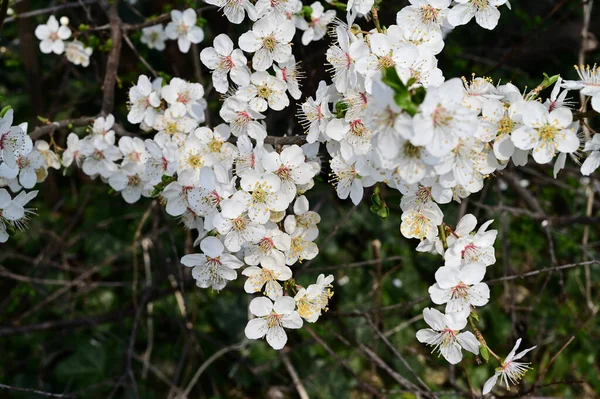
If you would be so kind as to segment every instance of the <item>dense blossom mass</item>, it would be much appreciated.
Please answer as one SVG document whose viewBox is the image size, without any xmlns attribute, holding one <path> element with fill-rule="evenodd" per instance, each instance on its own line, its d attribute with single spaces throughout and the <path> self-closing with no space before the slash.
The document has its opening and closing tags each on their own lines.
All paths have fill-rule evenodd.
<svg viewBox="0 0 600 399">
<path fill-rule="evenodd" d="M 508 0 L 413 0 L 398 12 L 395 25 L 371 28 L 365 17 L 374 8 L 374 0 L 349 0 L 346 14 L 324 2 L 206 0 L 220 8 L 228 22 L 245 25 L 246 32 L 235 38 L 220 34 L 200 51 L 200 60 L 212 73 L 212 87 L 224 96 L 219 114 L 224 123 L 208 125 L 204 85 L 175 78 L 168 80 L 141 75 L 130 87 L 127 121 L 152 135 L 116 138 L 114 115 L 99 115 L 83 138 L 72 132 L 62 153 L 41 139 L 33 143 L 24 124 L 14 125 L 12 110 L 4 110 L 0 120 L 0 188 L 0 221 L 0 242 L 6 242 L 10 231 L 24 228 L 32 210 L 25 207 L 38 193 L 30 190 L 46 178 L 49 168 L 79 166 L 84 173 L 109 185 L 129 204 L 146 197 L 160 196 L 168 214 L 180 219 L 187 229 L 195 231 L 200 252 L 182 257 L 199 287 L 221 290 L 233 281 L 242 278 L 245 292 L 258 295 L 249 303 L 252 317 L 244 331 L 249 339 L 264 338 L 275 349 L 284 348 L 289 331 L 314 322 L 327 310 L 334 276 L 319 275 L 315 283 L 303 288 L 293 280 L 295 266 L 318 255 L 319 214 L 311 210 L 305 194 L 313 187 L 317 176 L 327 169 L 338 197 L 360 204 L 366 188 L 383 184 L 402 193 L 400 234 L 420 241 L 416 250 L 442 256 L 429 292 L 432 302 L 441 309 L 425 308 L 422 315 L 429 328 L 419 330 L 416 338 L 455 365 L 468 353 L 487 354 L 490 346 L 474 326 L 478 309 L 490 301 L 490 289 L 485 282 L 486 269 L 496 263 L 494 244 L 498 232 L 468 213 L 452 228 L 445 220 L 441 206 L 461 200 L 483 189 L 484 181 L 511 162 L 520 167 L 532 160 L 540 164 L 555 162 L 555 175 L 565 166 L 566 156 L 582 157 L 581 173 L 588 176 L 600 166 L 600 134 L 585 140 L 571 103 L 565 100 L 568 92 L 577 90 L 589 97 L 592 108 L 600 111 L 600 69 L 579 66 L 580 81 L 563 81 L 555 76 L 528 93 L 509 83 L 496 84 L 486 77 L 445 78 L 435 58 L 444 48 L 444 34 L 473 20 L 484 29 L 494 29 Z M 174 40 L 183 54 L 205 39 L 195 9 L 173 10 L 169 24 L 143 27 L 140 40 L 150 48 L 162 52 L 166 40 Z M 317 92 L 301 101 L 301 72 L 292 44 L 295 37 L 304 45 L 326 38 L 329 30 L 332 40 L 326 56 L 332 81 L 319 83 Z M 93 52 L 76 40 L 68 41 L 72 34 L 67 21 L 52 16 L 34 31 L 43 53 L 65 54 L 70 61 L 85 68 Z M 269 141 L 265 114 L 298 106 L 300 123 L 306 135 L 292 145 Z M 483 393 L 489 393 L 498 379 L 507 385 L 516 383 L 530 366 L 516 361 L 533 348 L 515 355 L 520 340 L 485 385 Z M 554 85 L 550 98 L 541 102 L 540 91 Z"/>
</svg>

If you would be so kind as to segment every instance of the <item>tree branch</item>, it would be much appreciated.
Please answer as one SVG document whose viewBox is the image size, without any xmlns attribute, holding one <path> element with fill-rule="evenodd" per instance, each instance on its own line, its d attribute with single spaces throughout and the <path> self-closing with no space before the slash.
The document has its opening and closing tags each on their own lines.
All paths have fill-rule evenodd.
<svg viewBox="0 0 600 399">
<path fill-rule="evenodd" d="M 55 398 L 76 398 L 76 395 L 72 394 L 58 394 L 32 389 L 17 387 L 7 385 L 3 384 L 0 384 L 0 389 L 10 391 L 28 393 L 46 397 Z"/>
<path fill-rule="evenodd" d="M 600 264 L 600 260 L 593 260 L 591 261 L 583 262 L 563 265 L 541 269 L 516 275 L 508 276 L 503 277 L 486 281 L 487 285 L 488 284 L 496 283 L 502 281 L 506 281 L 524 278 L 533 276 L 538 275 L 544 273 L 556 271 L 578 267 L 591 265 Z"/>
<path fill-rule="evenodd" d="M 27 12 L 20 14 L 16 14 L 14 17 L 10 17 L 5 20 L 5 23 L 9 23 L 14 21 L 18 19 L 23 19 L 41 15 L 55 13 L 66 9 L 83 7 L 83 6 L 97 3 L 100 0 L 80 0 L 79 2 L 69 3 L 55 6 L 32 11 Z"/>
<path fill-rule="evenodd" d="M 118 0 L 114 0 L 111 5 L 108 0 L 102 0 L 102 5 L 109 19 L 111 34 L 112 47 L 108 58 L 105 77 L 102 89 L 104 93 L 102 104 L 102 113 L 106 115 L 112 112 L 114 107 L 115 87 L 120 58 L 120 55 L 122 43 L 121 21 L 118 15 Z"/>
<path fill-rule="evenodd" d="M 53 132 L 58 129 L 62 129 L 67 128 L 71 126 L 85 126 L 93 122 L 97 118 L 94 116 L 85 116 L 77 118 L 71 119 L 67 119 L 60 121 L 53 122 L 49 124 L 35 128 L 30 134 L 30 138 L 34 141 L 44 136 Z"/>
</svg>

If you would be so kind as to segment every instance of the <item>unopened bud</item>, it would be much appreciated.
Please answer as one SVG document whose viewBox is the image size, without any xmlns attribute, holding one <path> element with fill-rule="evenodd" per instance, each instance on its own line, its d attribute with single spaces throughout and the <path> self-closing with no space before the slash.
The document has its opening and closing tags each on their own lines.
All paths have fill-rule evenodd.
<svg viewBox="0 0 600 399">
<path fill-rule="evenodd" d="M 64 26 L 67 26 L 69 23 L 69 18 L 65 16 L 64 16 L 60 18 L 60 24 Z"/>
</svg>

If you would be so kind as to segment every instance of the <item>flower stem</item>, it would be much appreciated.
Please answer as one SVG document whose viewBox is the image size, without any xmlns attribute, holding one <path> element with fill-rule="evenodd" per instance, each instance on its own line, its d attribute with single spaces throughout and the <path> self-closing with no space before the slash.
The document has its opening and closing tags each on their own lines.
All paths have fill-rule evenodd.
<svg viewBox="0 0 600 399">
<path fill-rule="evenodd" d="M 380 25 L 378 14 L 378 9 L 377 7 L 373 7 L 371 10 L 373 21 L 377 30 L 379 33 L 383 33 L 383 31 Z"/>
<path fill-rule="evenodd" d="M 447 240 L 446 233 L 444 225 L 444 223 L 442 223 L 438 228 L 439 233 L 440 237 L 443 247 L 444 251 L 448 249 L 448 245 Z"/>
<path fill-rule="evenodd" d="M 469 323 L 474 332 L 476 337 L 481 344 L 481 345 L 485 347 L 493 357 L 501 363 L 502 363 L 502 361 L 500 357 L 496 354 L 491 349 L 488 345 L 483 335 L 480 331 L 476 326 L 471 313 L 468 317 L 468 319 Z"/>
</svg>

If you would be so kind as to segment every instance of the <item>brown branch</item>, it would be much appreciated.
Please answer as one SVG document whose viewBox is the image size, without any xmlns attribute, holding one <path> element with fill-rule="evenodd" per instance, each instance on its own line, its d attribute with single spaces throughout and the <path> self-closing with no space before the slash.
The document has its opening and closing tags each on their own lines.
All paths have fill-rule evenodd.
<svg viewBox="0 0 600 399">
<path fill-rule="evenodd" d="M 571 336 L 571 337 L 561 348 L 551 359 L 547 366 L 544 369 L 539 375 L 534 384 L 532 387 L 532 391 L 536 389 L 534 388 L 542 381 L 548 370 L 552 365 L 558 357 L 575 338 L 575 336 Z"/>
<path fill-rule="evenodd" d="M 423 391 L 409 380 L 402 376 L 393 369 L 384 361 L 372 350 L 367 346 L 359 342 L 358 347 L 359 351 L 366 355 L 366 356 L 380 368 L 387 372 L 392 378 L 402 386 L 414 393 L 419 392 L 425 394 L 427 393 Z M 431 394 L 423 396 L 431 396 L 436 397 L 435 394 Z"/>
<path fill-rule="evenodd" d="M 136 56 L 142 63 L 152 74 L 155 78 L 158 77 L 158 74 L 148 62 L 139 52 L 129 37 L 126 33 L 123 33 L 123 38 L 127 44 Z"/>
<path fill-rule="evenodd" d="M 291 377 L 295 387 L 298 394 L 301 399 L 309 399 L 309 396 L 298 374 L 290 360 L 285 350 L 281 350 L 279 354 L 287 370 Z"/>
<path fill-rule="evenodd" d="M 88 125 L 94 121 L 96 117 L 85 116 L 77 118 L 71 119 L 67 119 L 59 121 L 53 122 L 49 124 L 35 128 L 30 134 L 30 138 L 34 141 L 38 139 L 59 129 L 69 128 L 72 126 L 84 126 Z"/>
<path fill-rule="evenodd" d="M 578 267 L 585 266 L 600 264 L 600 260 L 594 260 L 585 262 L 578 263 L 568 264 L 552 267 L 542 269 L 524 273 L 517 275 L 512 275 L 486 281 L 487 284 L 491 284 L 496 283 L 502 281 L 506 281 L 535 276 L 544 273 L 556 271 Z"/>
<path fill-rule="evenodd" d="M 18 392 L 28 393 L 51 398 L 76 398 L 76 394 L 58 394 L 26 388 L 11 386 L 3 384 L 0 384 L 0 389 L 9 391 Z"/>
<path fill-rule="evenodd" d="M 67 320 L 48 321 L 34 324 L 19 326 L 8 326 L 0 327 L 0 337 L 21 334 L 68 328 L 70 330 L 81 327 L 90 326 L 95 326 L 123 319 L 125 317 L 130 316 L 135 313 L 133 308 L 115 311 L 96 316 L 88 316 L 75 319 Z"/>
<path fill-rule="evenodd" d="M 15 16 L 7 18 L 4 23 L 9 23 L 14 21 L 20 19 L 28 18 L 40 15 L 57 13 L 66 9 L 83 7 L 83 6 L 97 3 L 100 0 L 83 0 L 73 3 L 69 3 L 55 6 L 27 12 L 20 14 L 15 14 Z"/>
<path fill-rule="evenodd" d="M 109 19 L 111 34 L 112 47 L 107 61 L 105 78 L 102 88 L 103 92 L 102 111 L 104 115 L 111 113 L 114 107 L 115 87 L 120 59 L 120 55 L 122 43 L 121 21 L 118 15 L 118 0 L 113 0 L 111 5 L 108 0 L 102 0 L 102 5 Z"/>
<path fill-rule="evenodd" d="M 122 24 L 122 30 L 125 32 L 138 31 L 144 28 L 164 23 L 165 22 L 170 21 L 171 17 L 170 12 L 169 13 L 165 13 L 150 19 L 138 24 Z M 93 31 L 97 31 L 108 30 L 111 28 L 110 24 L 106 24 L 90 29 Z M 210 5 L 202 7 L 196 9 L 196 12 L 199 13 L 211 9 L 218 7 Z"/>
<path fill-rule="evenodd" d="M 395 347 L 382 332 L 378 329 L 376 325 L 369 316 L 366 316 L 366 320 L 374 331 L 392 352 L 402 363 L 419 383 L 425 391 L 431 392 L 431 389 L 427 385 L 418 375 L 412 368 L 403 356 L 399 353 Z"/>
<path fill-rule="evenodd" d="M 379 398 L 386 397 L 383 395 L 374 387 L 362 379 L 353 369 L 347 362 L 346 360 L 342 358 L 309 327 L 305 325 L 304 329 L 334 358 L 335 358 L 337 362 L 347 370 L 360 385 L 363 389 L 363 390 L 372 394 Z"/>
</svg>

